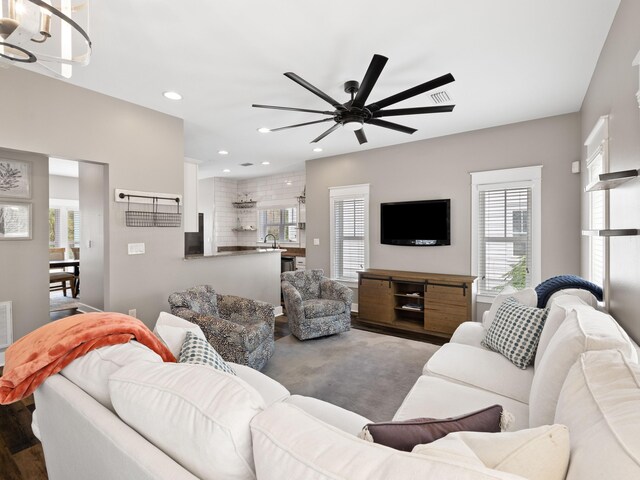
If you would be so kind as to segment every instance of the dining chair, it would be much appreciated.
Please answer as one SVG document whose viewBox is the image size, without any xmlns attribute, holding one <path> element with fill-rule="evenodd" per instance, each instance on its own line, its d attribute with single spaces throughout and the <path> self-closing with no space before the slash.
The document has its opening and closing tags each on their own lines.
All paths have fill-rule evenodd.
<svg viewBox="0 0 640 480">
<path fill-rule="evenodd" d="M 76 277 L 73 273 L 65 271 L 64 268 L 57 268 L 51 269 L 50 267 L 50 292 L 55 291 L 62 290 L 64 296 L 67 296 L 67 282 L 69 282 L 69 287 L 74 298 L 77 298 L 76 283 Z M 49 248 L 49 254 L 50 260 L 64 260 L 65 248 Z"/>
</svg>

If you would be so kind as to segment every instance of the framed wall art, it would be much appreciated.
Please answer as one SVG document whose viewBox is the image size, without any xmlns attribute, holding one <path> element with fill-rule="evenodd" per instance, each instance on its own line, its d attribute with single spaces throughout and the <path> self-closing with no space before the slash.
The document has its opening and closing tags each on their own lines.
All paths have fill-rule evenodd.
<svg viewBox="0 0 640 480">
<path fill-rule="evenodd" d="M 0 200 L 0 240 L 30 240 L 32 237 L 32 203 L 26 203 Z"/>
<path fill-rule="evenodd" d="M 0 158 L 0 197 L 22 198 L 27 199 L 31 199 L 31 163 L 27 161 L 23 161 Z"/>
</svg>

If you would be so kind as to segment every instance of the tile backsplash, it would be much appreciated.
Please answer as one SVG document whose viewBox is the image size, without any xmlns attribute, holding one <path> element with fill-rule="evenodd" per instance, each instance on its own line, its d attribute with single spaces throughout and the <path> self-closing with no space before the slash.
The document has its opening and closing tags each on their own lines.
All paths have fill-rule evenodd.
<svg viewBox="0 0 640 480">
<path fill-rule="evenodd" d="M 305 170 L 256 178 L 237 180 L 217 177 L 214 181 L 215 209 L 215 235 L 217 247 L 240 246 L 255 246 L 258 239 L 258 232 L 254 231 L 236 232 L 232 230 L 238 226 L 257 228 L 257 213 L 263 201 L 272 205 L 282 202 L 282 205 L 298 205 L 296 197 L 300 196 L 304 189 L 306 180 Z M 257 208 L 243 209 L 234 208 L 232 202 L 249 199 L 257 201 Z M 305 233 L 303 229 L 300 233 L 300 247 L 305 248 Z"/>
</svg>

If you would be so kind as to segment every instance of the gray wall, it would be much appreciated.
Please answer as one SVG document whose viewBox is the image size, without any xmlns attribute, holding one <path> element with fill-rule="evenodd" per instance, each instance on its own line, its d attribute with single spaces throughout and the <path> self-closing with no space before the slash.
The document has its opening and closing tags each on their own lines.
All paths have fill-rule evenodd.
<svg viewBox="0 0 640 480">
<path fill-rule="evenodd" d="M 543 221 L 542 244 L 542 278 L 559 274 L 579 272 L 580 211 L 579 176 L 571 173 L 571 163 L 580 157 L 580 122 L 578 114 L 569 114 L 384 148 L 315 160 L 307 161 L 307 267 L 329 269 L 329 186 L 370 183 L 370 268 L 378 268 L 460 274 L 469 274 L 471 270 L 471 193 L 469 172 L 542 164 L 542 215 Z M 380 202 L 428 199 L 451 198 L 451 245 L 436 247 L 407 247 L 380 245 Z M 320 246 L 313 246 L 313 238 L 320 238 Z"/>
<path fill-rule="evenodd" d="M 49 205 L 48 158 L 44 156 L 0 149 L 0 158 L 32 161 L 32 198 L 28 200 L 18 200 L 32 203 L 32 240 L 0 241 L 0 301 L 12 301 L 13 329 L 14 340 L 47 322 L 49 304 L 48 297 L 49 287 L 48 264 L 49 257 L 48 246 L 48 211 Z"/>
<path fill-rule="evenodd" d="M 108 263 L 105 270 L 105 309 L 124 312 L 136 307 L 139 317 L 151 326 L 160 311 L 168 308 L 166 299 L 171 292 L 200 283 L 210 283 L 220 292 L 245 295 L 279 305 L 279 260 L 272 254 L 250 256 L 259 258 L 252 263 L 246 260 L 235 262 L 233 258 L 184 262 L 183 257 L 183 232 L 181 228 L 128 228 L 124 226 L 125 204 L 113 202 L 115 188 L 183 194 L 183 124 L 182 120 L 18 68 L 0 69 L 0 103 L 4 111 L 13 112 L 10 122 L 4 122 L 0 131 L 0 147 L 70 159 L 90 161 L 108 165 L 107 255 Z M 3 282 L 0 298 L 13 300 L 18 304 L 32 302 L 28 312 L 17 311 L 13 318 L 20 336 L 48 320 L 47 241 L 45 232 L 27 247 L 42 250 L 43 257 L 23 255 L 14 256 L 6 275 L 18 288 L 6 290 Z M 127 242 L 145 242 L 147 254 L 134 256 L 127 255 Z M 48 187 L 45 177 L 44 183 L 37 187 L 37 196 L 47 199 Z M 39 226 L 46 229 L 46 207 Z M 16 281 L 16 275 L 24 281 Z"/>
<path fill-rule="evenodd" d="M 640 49 L 640 3 L 636 0 L 622 0 L 613 24 L 601 54 L 582 107 L 582 121 L 581 146 L 600 116 L 609 114 L 610 154 L 610 171 L 640 168 L 640 112 L 635 95 L 639 87 L 638 67 L 632 67 L 631 63 Z M 610 238 L 610 312 L 636 341 L 640 340 L 640 237 Z M 610 224 L 612 228 L 640 228 L 640 184 L 634 180 L 610 192 Z M 584 273 L 588 272 L 587 243 L 586 238 L 583 242 L 582 268 Z M 583 223 L 587 226 L 586 215 L 587 196 L 584 192 L 581 196 L 583 209 Z M 582 186 L 586 185 L 586 172 L 583 171 Z M 587 155 L 582 146 L 583 158 Z"/>
<path fill-rule="evenodd" d="M 53 199 L 70 200 L 78 200 L 79 196 L 79 187 L 78 178 L 65 176 L 53 175 L 49 175 L 49 198 Z"/>
</svg>

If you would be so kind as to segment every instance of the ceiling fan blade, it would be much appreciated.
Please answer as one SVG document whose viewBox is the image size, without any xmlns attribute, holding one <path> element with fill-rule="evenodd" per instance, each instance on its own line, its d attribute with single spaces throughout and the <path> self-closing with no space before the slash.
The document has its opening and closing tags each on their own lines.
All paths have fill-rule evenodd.
<svg viewBox="0 0 640 480">
<path fill-rule="evenodd" d="M 408 127 L 395 123 L 386 121 L 381 119 L 371 118 L 366 123 L 389 129 L 409 134 L 412 134 L 418 130 Z"/>
<path fill-rule="evenodd" d="M 342 125 L 338 123 L 337 123 L 324 132 L 319 136 L 310 142 L 311 143 L 316 143 L 323 139 L 324 138 L 337 129 Z"/>
<path fill-rule="evenodd" d="M 381 109 L 385 107 L 399 102 L 436 88 L 438 88 L 454 81 L 455 81 L 453 74 L 450 73 L 426 82 L 417 86 L 404 91 L 386 98 L 380 101 L 368 105 L 367 108 L 373 112 Z"/>
<path fill-rule="evenodd" d="M 274 132 L 286 129 L 294 128 L 309 125 L 331 121 L 334 119 L 332 118 L 326 118 L 324 119 L 307 122 L 293 125 L 270 129 L 270 132 Z"/>
<path fill-rule="evenodd" d="M 338 109 L 344 109 L 343 105 L 316 87 L 292 72 L 285 72 L 284 75 L 319 97 Z"/>
<path fill-rule="evenodd" d="M 353 107 L 359 108 L 363 108 L 385 65 L 388 60 L 388 58 L 381 55 L 375 54 L 365 74 L 352 104 Z"/>
<path fill-rule="evenodd" d="M 252 104 L 252 107 L 257 108 L 270 109 L 290 111 L 301 112 L 314 113 L 328 115 L 334 116 L 335 112 L 306 109 L 290 107 L 274 106 L 270 105 Z"/>
<path fill-rule="evenodd" d="M 361 145 L 368 142 L 363 128 L 359 129 L 354 132 L 357 138 L 357 139 Z"/>
<path fill-rule="evenodd" d="M 422 107 L 399 109 L 381 110 L 377 111 L 372 114 L 374 118 L 393 116 L 411 115 L 420 114 L 440 113 L 453 111 L 455 105 L 444 105 L 440 106 L 436 106 Z"/>
</svg>

